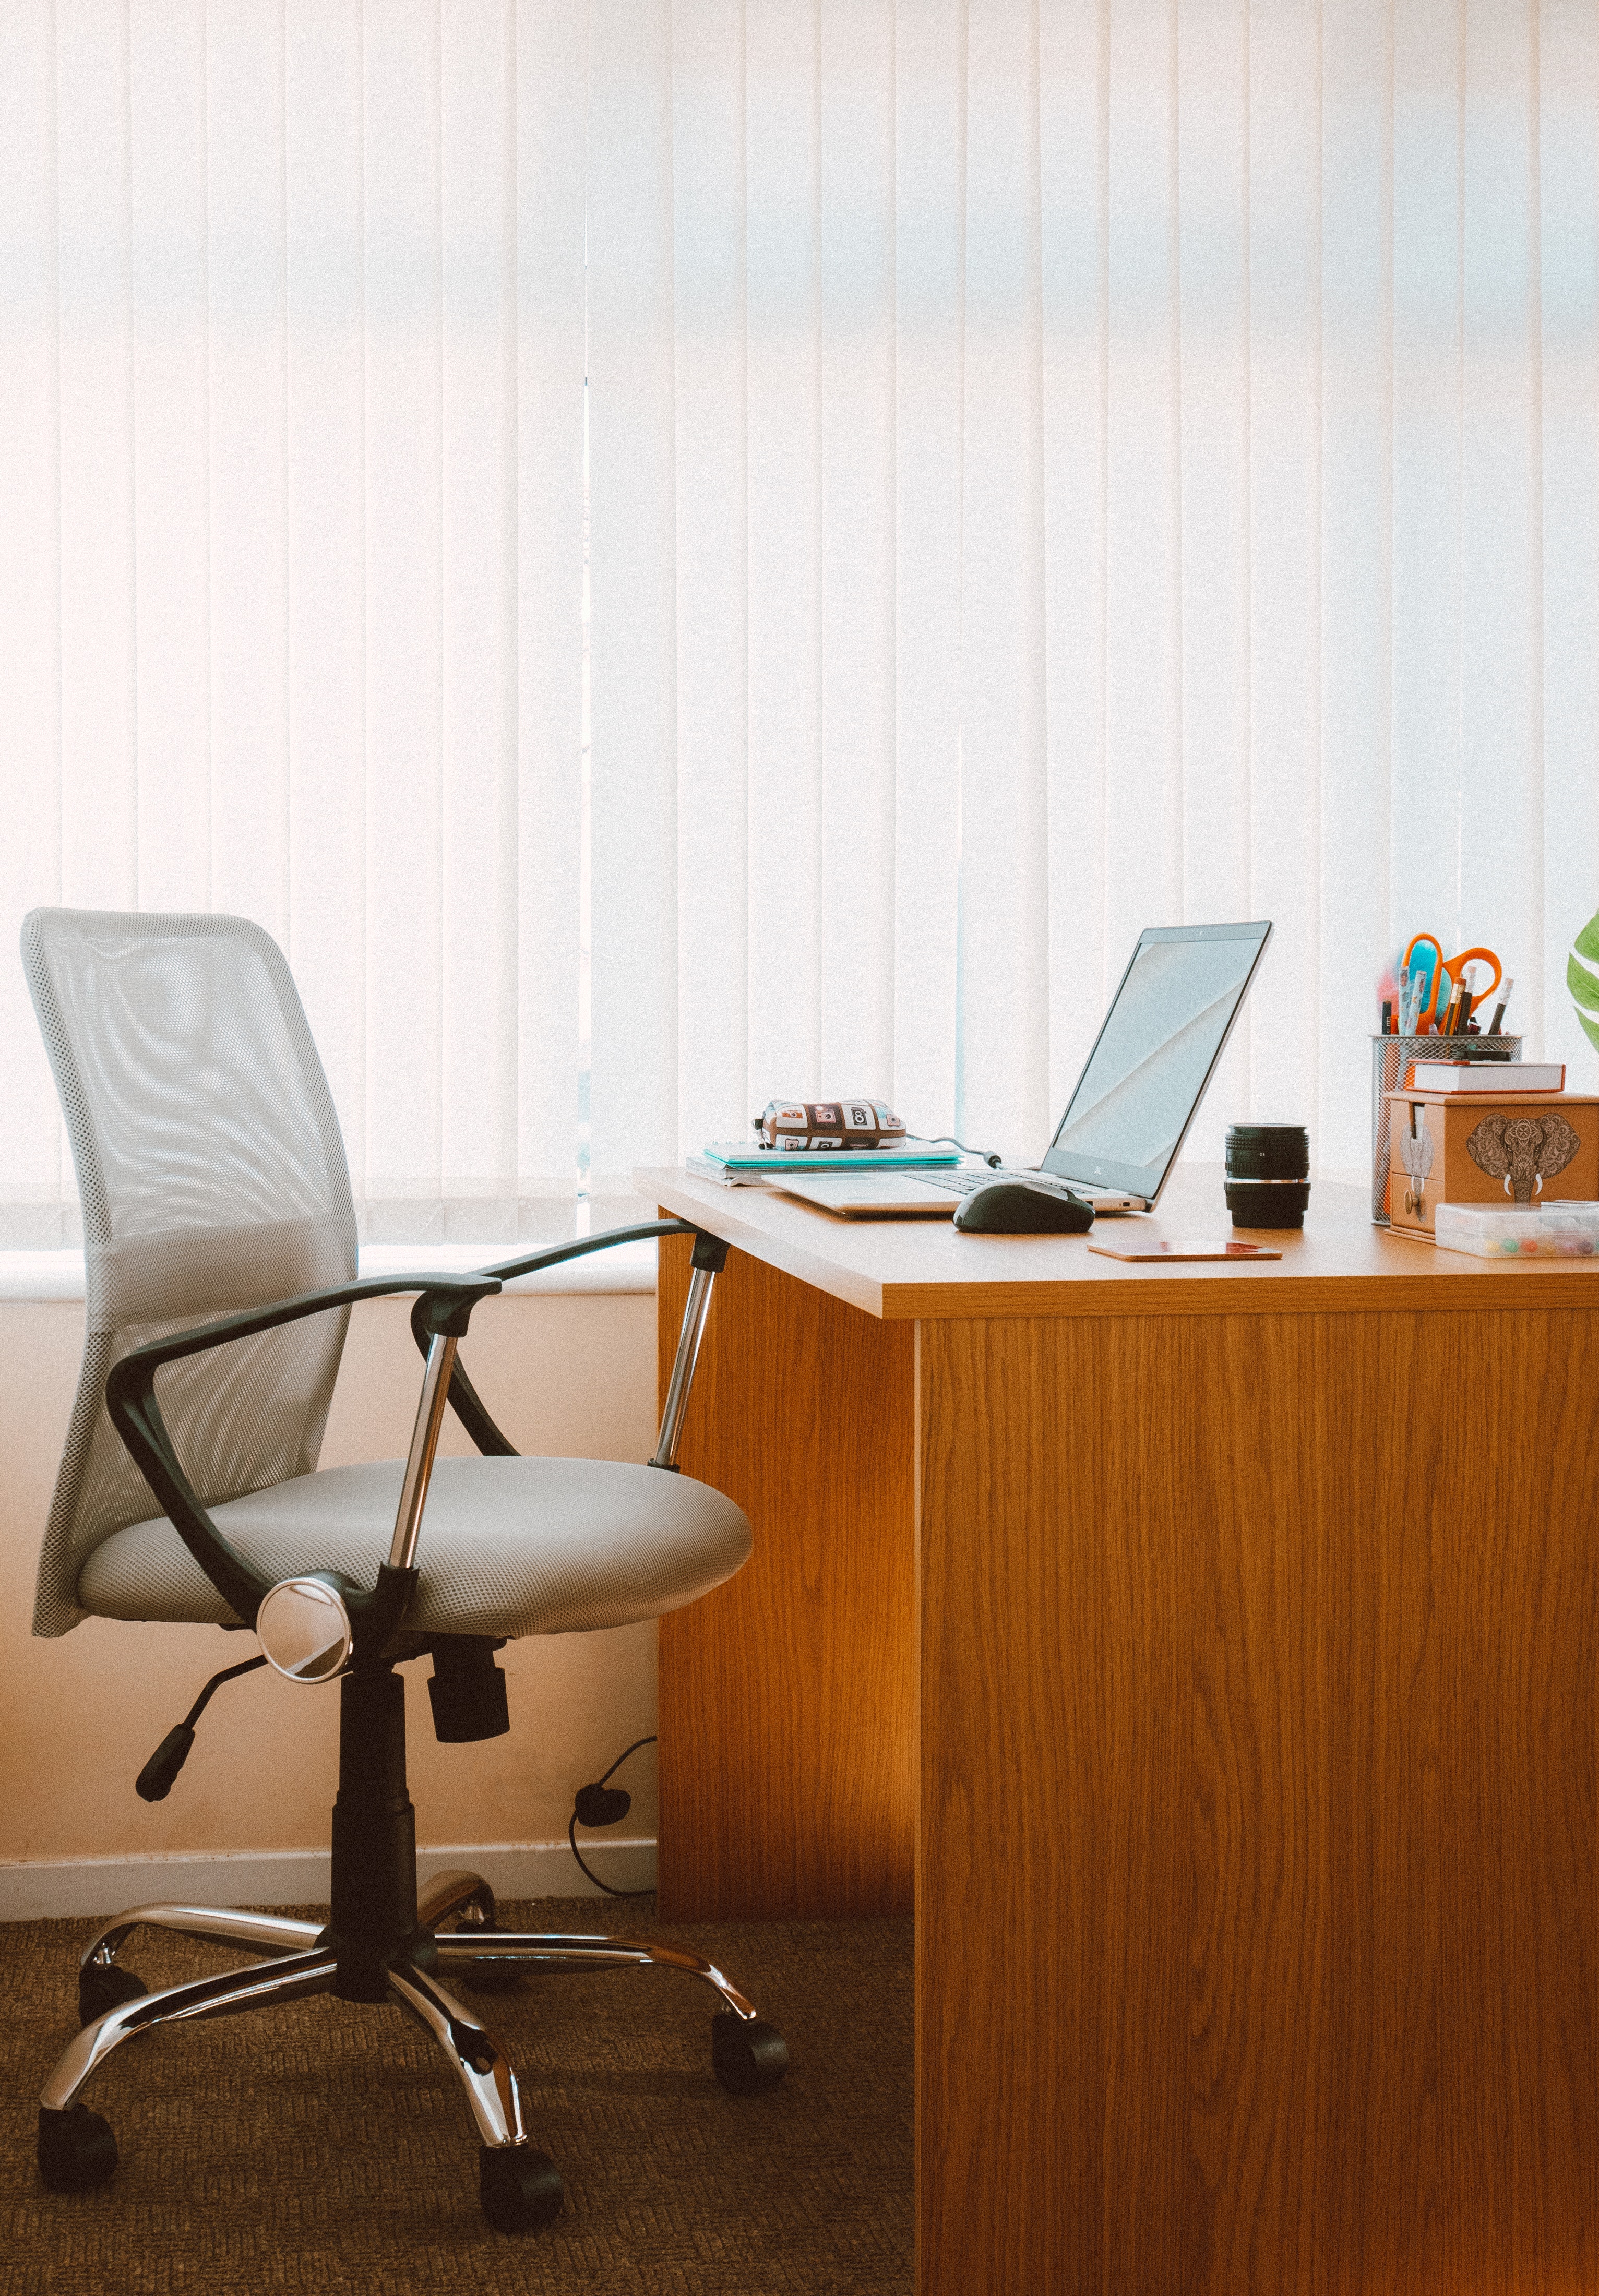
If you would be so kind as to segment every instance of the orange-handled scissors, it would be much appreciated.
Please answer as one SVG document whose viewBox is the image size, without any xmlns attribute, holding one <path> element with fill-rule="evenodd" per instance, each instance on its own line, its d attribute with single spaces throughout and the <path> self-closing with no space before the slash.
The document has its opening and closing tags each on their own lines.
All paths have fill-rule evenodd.
<svg viewBox="0 0 1599 2296">
<path fill-rule="evenodd" d="M 1438 939 L 1425 931 L 1414 935 L 1406 952 L 1402 970 L 1409 970 L 1416 947 L 1425 944 L 1433 953 L 1427 1002 L 1420 1010 L 1416 1024 L 1417 1033 L 1430 1033 L 1437 1028 L 1439 1013 L 1439 997 L 1444 978 L 1448 977 L 1452 991 L 1466 964 L 1482 961 L 1492 966 L 1493 978 L 1484 988 L 1475 993 L 1468 992 L 1465 1019 L 1497 988 L 1504 973 L 1497 954 L 1484 947 L 1473 947 L 1446 959 Z"/>
</svg>

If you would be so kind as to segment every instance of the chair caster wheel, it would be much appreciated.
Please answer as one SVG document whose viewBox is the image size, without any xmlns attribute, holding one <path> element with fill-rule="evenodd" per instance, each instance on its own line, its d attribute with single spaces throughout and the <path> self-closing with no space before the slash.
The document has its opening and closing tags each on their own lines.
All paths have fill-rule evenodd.
<svg viewBox="0 0 1599 2296">
<path fill-rule="evenodd" d="M 744 2021 L 730 2012 L 722 2012 L 712 2018 L 712 2061 L 715 2076 L 724 2088 L 734 2094 L 750 2095 L 776 2087 L 789 2067 L 787 2043 L 774 2026 L 763 2020 Z"/>
<path fill-rule="evenodd" d="M 547 2155 L 524 2146 L 500 2148 L 483 2146 L 480 2152 L 480 2193 L 483 2213 L 491 2226 L 501 2233 L 512 2234 L 531 2230 L 551 2220 L 562 2208 L 563 2189 L 560 2173 Z"/>
<path fill-rule="evenodd" d="M 78 1988 L 80 2025 L 87 2025 L 111 2009 L 147 1994 L 147 1986 L 133 1972 L 114 1964 L 92 1964 L 80 1973 Z"/>
<path fill-rule="evenodd" d="M 40 2173 L 47 2187 L 57 2192 L 86 2192 L 109 2183 L 119 2163 L 115 2136 L 104 2119 L 80 2104 L 65 2111 L 40 2110 L 37 2153 Z"/>
</svg>

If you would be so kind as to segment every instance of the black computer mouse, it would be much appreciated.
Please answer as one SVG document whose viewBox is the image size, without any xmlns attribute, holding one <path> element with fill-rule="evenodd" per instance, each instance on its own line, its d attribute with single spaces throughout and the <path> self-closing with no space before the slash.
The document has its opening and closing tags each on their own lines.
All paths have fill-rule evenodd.
<svg viewBox="0 0 1599 2296">
<path fill-rule="evenodd" d="M 1074 1193 L 1023 1179 L 997 1179 L 974 1190 L 961 1201 L 954 1215 L 954 1226 L 965 1233 L 1025 1234 L 1085 1232 L 1094 1224 L 1093 1206 Z"/>
</svg>

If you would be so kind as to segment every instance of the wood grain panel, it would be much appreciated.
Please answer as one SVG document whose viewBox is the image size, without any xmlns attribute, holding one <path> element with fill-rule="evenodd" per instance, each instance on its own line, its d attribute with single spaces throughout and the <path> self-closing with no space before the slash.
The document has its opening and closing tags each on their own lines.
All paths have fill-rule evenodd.
<svg viewBox="0 0 1599 2296">
<path fill-rule="evenodd" d="M 680 1455 L 681 1467 L 729 1494 L 751 1519 L 756 1539 L 752 1559 L 724 1588 L 660 1622 L 660 1906 L 665 1919 L 835 1917 L 912 1910 L 914 1817 L 914 1339 L 734 1250 L 717 1285 Z M 688 1242 L 674 1239 L 660 1250 L 660 1376 L 664 1393 L 687 1282 Z"/>
<path fill-rule="evenodd" d="M 922 1775 L 918 1939 L 920 2284 L 924 2296 L 1077 2289 L 1165 2296 L 1176 2291 L 1565 2296 L 1599 2284 L 1599 1956 L 1595 1900 L 1599 1338 L 1587 1315 L 1563 1312 L 923 1324 L 919 1336 Z"/>
</svg>

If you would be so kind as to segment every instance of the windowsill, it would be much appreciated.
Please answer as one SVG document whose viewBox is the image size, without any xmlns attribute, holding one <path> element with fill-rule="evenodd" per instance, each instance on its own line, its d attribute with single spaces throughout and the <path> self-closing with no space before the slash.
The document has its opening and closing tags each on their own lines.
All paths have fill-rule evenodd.
<svg viewBox="0 0 1599 2296">
<path fill-rule="evenodd" d="M 648 1241 L 625 1243 L 519 1278 L 505 1286 L 507 1293 L 594 1294 L 652 1294 L 656 1287 L 656 1250 Z M 80 1249 L 0 1250 L 0 1301 L 81 1300 L 85 1295 L 84 1255 Z M 464 1273 L 514 1257 L 512 1250 L 485 1250 L 481 1246 L 466 1244 L 405 1247 L 389 1244 L 361 1246 L 358 1270 L 363 1278 L 419 1274 Z"/>
</svg>

